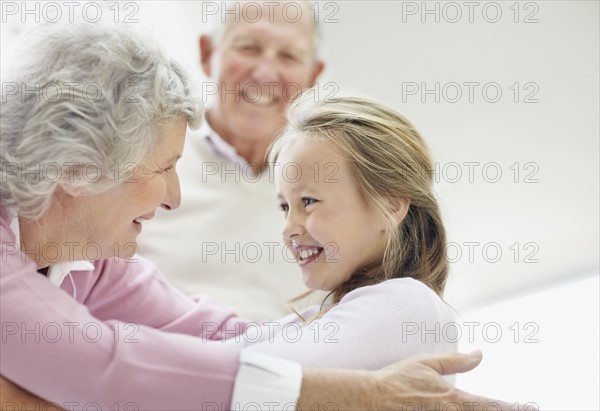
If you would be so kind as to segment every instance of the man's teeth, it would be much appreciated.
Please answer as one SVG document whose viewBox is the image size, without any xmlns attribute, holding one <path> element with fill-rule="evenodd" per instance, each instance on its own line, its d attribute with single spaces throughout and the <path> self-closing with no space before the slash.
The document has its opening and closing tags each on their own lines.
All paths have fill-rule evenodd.
<svg viewBox="0 0 600 411">
<path fill-rule="evenodd" d="M 267 97 L 265 96 L 255 99 L 254 100 L 255 103 L 261 105 L 268 105 L 272 103 L 273 101 Z"/>
<path fill-rule="evenodd" d="M 244 95 L 246 100 L 249 102 L 260 105 L 268 105 L 273 104 L 275 100 L 271 98 L 265 93 L 266 94 L 253 94 L 255 95 L 246 94 Z"/>
<path fill-rule="evenodd" d="M 305 249 L 300 251 L 300 257 L 302 260 L 306 260 L 310 256 L 318 254 L 321 251 L 317 249 L 311 249 L 307 250 Z"/>
</svg>

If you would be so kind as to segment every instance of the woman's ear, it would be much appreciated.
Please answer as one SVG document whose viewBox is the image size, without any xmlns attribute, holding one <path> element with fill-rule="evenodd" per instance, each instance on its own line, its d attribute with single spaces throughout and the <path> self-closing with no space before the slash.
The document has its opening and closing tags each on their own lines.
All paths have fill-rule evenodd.
<svg viewBox="0 0 600 411">
<path fill-rule="evenodd" d="M 87 191 L 83 188 L 83 187 L 72 184 L 67 183 L 60 186 L 61 191 L 68 195 L 72 197 L 78 197 Z"/>
</svg>

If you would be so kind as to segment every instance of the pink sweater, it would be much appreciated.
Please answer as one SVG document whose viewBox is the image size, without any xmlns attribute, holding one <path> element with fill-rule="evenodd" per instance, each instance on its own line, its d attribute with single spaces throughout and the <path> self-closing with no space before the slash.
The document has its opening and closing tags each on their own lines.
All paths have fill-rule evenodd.
<svg viewBox="0 0 600 411">
<path fill-rule="evenodd" d="M 229 309 L 209 298 L 190 299 L 169 285 L 155 266 L 137 254 L 137 263 L 118 260 L 96 261 L 94 271 L 72 271 L 72 278 L 77 292 L 74 300 L 71 281 L 65 280 L 59 289 L 36 271 L 36 264 L 16 248 L 15 235 L 11 230 L 7 210 L 0 208 L 0 316 L 1 332 L 0 373 L 25 388 L 66 408 L 153 410 L 175 409 L 179 410 L 211 408 L 228 409 L 239 362 L 239 346 L 221 343 L 223 336 L 240 332 L 246 322 L 240 319 Z"/>
</svg>

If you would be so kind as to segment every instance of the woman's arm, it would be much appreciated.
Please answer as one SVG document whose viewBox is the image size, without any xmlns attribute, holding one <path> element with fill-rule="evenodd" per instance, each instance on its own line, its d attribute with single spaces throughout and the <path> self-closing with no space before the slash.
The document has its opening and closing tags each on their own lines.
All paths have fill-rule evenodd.
<svg viewBox="0 0 600 411">
<path fill-rule="evenodd" d="M 34 263 L 9 247 L 5 239 L 9 239 L 2 230 L 0 282 L 0 321 L 2 328 L 0 374 L 35 394 L 65 407 L 123 408 L 142 409 L 199 409 L 206 402 L 229 405 L 239 362 L 239 349 L 184 333 L 202 334 L 202 320 L 224 324 L 223 310 L 196 307 L 194 303 L 184 297 L 160 298 L 161 291 L 170 295 L 170 289 L 159 283 L 146 298 L 138 298 L 147 288 L 144 281 L 152 278 L 142 274 L 136 279 L 136 269 L 111 274 L 133 276 L 118 284 L 129 282 L 133 290 L 113 288 L 114 294 L 104 294 L 104 301 L 98 293 L 95 299 L 88 295 L 101 290 L 86 291 L 78 278 L 95 275 L 91 272 L 73 272 L 82 304 L 38 274 Z M 167 332 L 155 329 L 152 324 L 134 324 L 137 315 L 143 321 L 153 321 Z M 99 318 L 91 313 L 86 303 L 94 305 L 104 317 Z M 100 309 L 113 301 L 114 311 Z M 119 309 L 122 314 L 111 318 Z"/>
<path fill-rule="evenodd" d="M 469 371 L 478 365 L 481 360 L 481 352 L 476 352 L 471 355 L 460 354 L 432 355 L 415 357 L 374 372 L 364 371 L 350 371 L 323 369 L 305 369 L 297 410 L 318 409 L 329 410 L 397 410 L 403 407 L 407 409 L 442 409 L 452 404 L 452 409 L 477 410 L 490 409 L 517 410 L 525 407 L 475 395 L 454 388 L 443 379 L 440 374 L 450 374 Z M 21 409 L 59 410 L 57 406 L 32 395 L 0 376 L 0 410 Z"/>
<path fill-rule="evenodd" d="M 138 254 L 127 260 L 118 259 L 111 259 L 96 263 L 98 269 L 93 273 L 73 273 L 76 279 L 86 277 L 94 279 L 83 301 L 93 316 L 101 320 L 117 320 L 122 322 L 139 324 L 163 331 L 197 336 L 207 340 L 218 340 L 236 335 L 243 331 L 247 321 L 238 317 L 233 309 L 207 296 L 199 295 L 193 299 L 179 291 L 167 281 L 156 265 Z M 64 286 L 69 287 L 69 283 L 65 281 Z M 83 289 L 88 288 L 87 283 Z"/>
</svg>

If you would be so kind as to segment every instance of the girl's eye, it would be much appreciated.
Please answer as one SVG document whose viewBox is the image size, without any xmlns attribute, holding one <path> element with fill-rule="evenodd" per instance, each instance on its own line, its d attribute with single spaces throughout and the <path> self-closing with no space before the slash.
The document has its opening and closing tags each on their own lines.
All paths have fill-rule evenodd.
<svg viewBox="0 0 600 411">
<path fill-rule="evenodd" d="M 289 209 L 289 205 L 287 204 L 280 204 L 280 206 L 279 206 L 282 211 L 287 212 Z"/>
<path fill-rule="evenodd" d="M 303 197 L 302 200 L 305 206 L 308 206 L 316 203 L 319 201 L 313 198 L 307 197 Z"/>
</svg>

